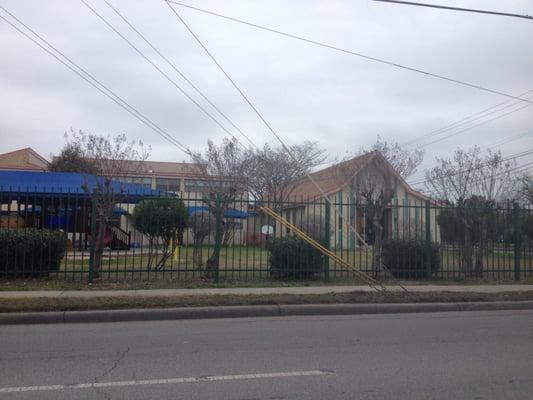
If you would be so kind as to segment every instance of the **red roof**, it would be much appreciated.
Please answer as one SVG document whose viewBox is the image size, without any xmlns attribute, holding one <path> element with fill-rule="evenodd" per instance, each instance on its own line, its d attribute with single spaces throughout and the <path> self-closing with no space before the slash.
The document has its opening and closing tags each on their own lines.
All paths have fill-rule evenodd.
<svg viewBox="0 0 533 400">
<path fill-rule="evenodd" d="M 428 197 L 410 187 L 405 180 L 401 176 L 382 155 L 379 151 L 373 151 L 336 164 L 329 167 L 310 174 L 312 178 L 323 191 L 328 196 L 343 190 L 363 169 L 374 161 L 379 160 L 382 164 L 389 172 L 397 177 L 401 185 L 410 193 L 424 200 L 428 200 Z M 307 177 L 303 177 L 295 186 L 291 193 L 291 197 L 307 199 L 315 199 L 323 195 L 313 182 Z"/>
</svg>

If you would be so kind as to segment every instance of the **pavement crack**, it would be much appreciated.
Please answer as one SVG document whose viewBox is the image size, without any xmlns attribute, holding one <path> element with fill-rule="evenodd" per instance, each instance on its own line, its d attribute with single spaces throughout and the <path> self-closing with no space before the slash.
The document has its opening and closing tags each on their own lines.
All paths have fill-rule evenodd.
<svg viewBox="0 0 533 400">
<path fill-rule="evenodd" d="M 111 367 L 109 368 L 100 375 L 95 378 L 94 381 L 95 382 L 110 374 L 113 370 L 115 370 L 126 356 L 130 350 L 130 347 L 128 347 L 123 351 L 118 353 L 118 357 L 117 358 Z"/>
</svg>

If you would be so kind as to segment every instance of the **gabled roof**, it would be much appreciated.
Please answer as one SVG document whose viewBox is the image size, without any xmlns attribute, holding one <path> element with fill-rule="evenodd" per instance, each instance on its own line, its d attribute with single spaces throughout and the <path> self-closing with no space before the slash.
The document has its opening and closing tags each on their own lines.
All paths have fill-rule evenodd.
<svg viewBox="0 0 533 400">
<path fill-rule="evenodd" d="M 336 193 L 341 190 L 367 165 L 376 157 L 376 152 L 370 152 L 336 164 L 310 174 L 314 181 L 322 188 L 326 195 L 330 195 Z M 303 177 L 295 186 L 291 193 L 291 197 L 310 199 L 316 198 L 322 195 L 320 191 L 307 177 Z M 352 175 L 351 178 L 347 178 L 346 171 L 350 171 Z"/>
<path fill-rule="evenodd" d="M 316 172 L 310 174 L 314 181 L 320 186 L 327 196 L 334 194 L 346 188 L 349 184 L 362 170 L 373 162 L 379 160 L 381 164 L 388 172 L 396 177 L 401 185 L 406 191 L 423 200 L 429 200 L 430 198 L 410 187 L 404 179 L 383 156 L 379 151 L 373 151 L 336 164 Z M 307 199 L 315 199 L 321 197 L 322 193 L 307 177 L 303 177 L 296 185 L 291 193 L 291 197 Z"/>
<path fill-rule="evenodd" d="M 48 161 L 31 148 L 27 147 L 22 149 L 0 154 L 0 170 L 16 170 L 39 171 L 44 171 L 48 169 Z"/>
</svg>

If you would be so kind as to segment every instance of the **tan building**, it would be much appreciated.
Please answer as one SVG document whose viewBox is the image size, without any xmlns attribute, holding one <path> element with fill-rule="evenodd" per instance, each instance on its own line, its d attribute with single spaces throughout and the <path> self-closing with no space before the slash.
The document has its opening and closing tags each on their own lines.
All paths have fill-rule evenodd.
<svg viewBox="0 0 533 400">
<path fill-rule="evenodd" d="M 31 147 L 21 149 L 1 154 L 0 155 L 0 170 L 12 170 L 35 171 L 44 171 L 48 170 L 48 161 L 32 149 Z"/>
<path fill-rule="evenodd" d="M 317 220 L 325 221 L 329 207 L 330 246 L 339 249 L 352 249 L 361 244 L 363 240 L 371 244 L 373 240 L 373 233 L 365 211 L 364 199 L 357 197 L 358 187 L 371 181 L 377 192 L 384 188 L 392 188 L 392 201 L 389 205 L 382 223 L 385 237 L 425 237 L 426 219 L 426 204 L 429 205 L 429 223 L 432 240 L 440 241 L 440 234 L 436 220 L 437 212 L 434 201 L 410 187 L 379 152 L 374 151 L 334 165 L 311 174 L 312 178 L 320 187 L 331 203 L 328 207 L 321 191 L 306 177 L 296 184 L 291 193 L 291 204 L 283 208 L 282 214 L 289 222 L 300 224 L 305 228 L 314 217 L 318 216 Z M 286 233 L 290 230 L 278 225 L 274 228 L 277 235 Z M 254 226 L 262 224 L 255 221 Z M 263 218 L 259 214 L 256 219 Z"/>
<path fill-rule="evenodd" d="M 126 171 L 122 177 L 117 177 L 117 180 L 127 183 L 132 183 L 156 190 L 178 194 L 182 198 L 189 209 L 194 211 L 206 206 L 202 201 L 203 196 L 207 188 L 206 181 L 199 176 L 197 167 L 194 163 L 152 161 L 148 160 L 141 163 L 136 161 L 124 161 L 127 165 L 119 166 L 119 170 Z M 44 172 L 48 171 L 49 164 L 46 159 L 30 148 L 25 148 L 8 153 L 0 154 L 0 170 L 10 170 Z M 247 202 L 242 199 L 234 204 L 228 212 L 226 220 L 231 221 L 234 228 L 234 235 L 231 241 L 236 244 L 243 244 L 245 239 Z M 120 206 L 125 212 L 117 222 L 124 231 L 132 232 L 133 237 L 143 237 L 135 231 L 131 222 L 131 214 L 135 208 L 135 204 L 121 204 Z M 191 241 L 192 235 L 188 231 L 185 236 Z M 144 242 L 143 238 L 140 242 Z"/>
</svg>

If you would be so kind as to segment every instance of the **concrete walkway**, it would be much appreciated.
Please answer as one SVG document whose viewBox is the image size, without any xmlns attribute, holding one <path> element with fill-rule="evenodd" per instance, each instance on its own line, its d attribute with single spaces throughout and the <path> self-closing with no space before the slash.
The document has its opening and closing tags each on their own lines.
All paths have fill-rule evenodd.
<svg viewBox="0 0 533 400">
<path fill-rule="evenodd" d="M 102 297 L 149 297 L 162 296 L 167 297 L 205 295 L 261 295 L 284 294 L 304 295 L 313 294 L 342 293 L 357 291 L 371 292 L 375 290 L 367 286 L 357 286 L 319 286 L 297 287 L 272 287 L 250 288 L 212 288 L 190 289 L 157 289 L 135 290 L 77 290 L 55 291 L 0 291 L 0 298 L 79 298 Z M 409 292 L 455 292 L 466 293 L 470 292 L 485 293 L 494 293 L 524 291 L 533 291 L 533 284 L 504 284 L 500 285 L 408 285 L 404 286 Z M 394 291 L 402 291 L 400 286 L 387 286 L 387 290 Z"/>
</svg>

